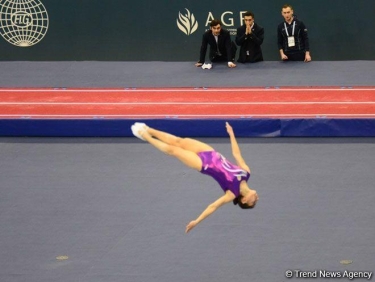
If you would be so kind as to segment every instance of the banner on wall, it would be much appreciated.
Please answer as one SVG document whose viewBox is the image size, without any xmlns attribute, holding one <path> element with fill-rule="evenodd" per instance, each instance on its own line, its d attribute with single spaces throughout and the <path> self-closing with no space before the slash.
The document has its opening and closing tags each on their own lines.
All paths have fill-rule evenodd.
<svg viewBox="0 0 375 282">
<path fill-rule="evenodd" d="M 266 61 L 280 60 L 277 45 L 277 26 L 282 20 L 280 12 L 280 2 L 276 0 L 264 1 L 259 0 L 248 3 L 238 0 L 227 3 L 220 2 L 210 6 L 209 1 L 185 1 L 179 0 L 168 2 L 141 0 L 134 1 L 114 0 L 105 1 L 101 0 L 0 0 L 0 61 L 179 61 L 194 61 L 199 54 L 200 41 L 204 32 L 209 29 L 210 22 L 214 19 L 220 20 L 223 28 L 229 31 L 233 40 L 239 27 L 243 24 L 243 15 L 248 8 L 256 14 L 256 22 L 266 30 L 262 49 Z M 375 6 L 375 1 L 359 0 L 360 4 L 356 5 L 355 14 L 360 16 L 353 16 L 352 1 L 347 0 L 337 1 L 330 0 L 326 12 L 322 16 L 319 5 L 323 0 L 307 0 L 295 2 L 295 9 L 309 29 L 310 46 L 315 60 L 373 60 L 375 55 L 373 40 L 368 39 L 375 37 L 375 29 L 370 25 L 363 24 L 363 19 L 372 18 Z M 356 37 L 356 44 L 346 39 Z M 323 17 L 321 21 L 316 21 L 316 17 Z"/>
<path fill-rule="evenodd" d="M 205 30 L 208 30 L 210 22 L 214 19 L 219 19 L 222 23 L 222 28 L 223 28 L 229 31 L 231 35 L 236 36 L 237 31 L 237 27 L 241 26 L 243 24 L 242 19 L 243 19 L 243 15 L 247 11 L 224 11 L 219 15 L 214 15 L 212 11 L 207 11 L 205 18 L 203 19 L 202 26 L 204 26 Z M 177 26 L 179 30 L 189 36 L 197 31 L 199 24 L 193 12 L 186 8 L 181 14 L 181 11 L 178 12 L 178 16 L 176 20 Z"/>
</svg>

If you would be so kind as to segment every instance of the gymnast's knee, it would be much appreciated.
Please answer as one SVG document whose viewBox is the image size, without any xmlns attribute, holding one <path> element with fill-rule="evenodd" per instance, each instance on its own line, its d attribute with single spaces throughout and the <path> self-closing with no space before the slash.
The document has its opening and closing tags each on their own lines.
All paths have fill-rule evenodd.
<svg viewBox="0 0 375 282">
<path fill-rule="evenodd" d="M 176 154 L 176 147 L 172 145 L 167 145 L 164 150 L 164 153 L 168 155 L 175 156 Z"/>
<path fill-rule="evenodd" d="M 179 147 L 182 147 L 185 139 L 187 138 L 176 137 L 178 136 L 176 136 L 172 145 Z"/>
</svg>

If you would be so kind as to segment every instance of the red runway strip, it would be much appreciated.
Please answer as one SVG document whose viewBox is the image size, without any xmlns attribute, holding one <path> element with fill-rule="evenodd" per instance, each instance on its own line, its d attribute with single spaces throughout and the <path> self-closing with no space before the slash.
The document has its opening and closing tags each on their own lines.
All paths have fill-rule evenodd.
<svg viewBox="0 0 375 282">
<path fill-rule="evenodd" d="M 42 89 L 0 89 L 0 118 L 18 118 L 22 117 L 43 118 L 90 118 L 95 117 L 118 118 L 136 118 L 193 117 L 207 118 L 216 117 L 308 117 L 323 116 L 353 118 L 359 117 L 366 118 L 375 117 L 375 87 L 363 87 L 350 89 L 332 88 L 299 88 L 275 89 L 253 88 L 187 89 L 183 88 L 171 89 L 138 89 L 134 90 L 114 89 L 70 89 L 64 90 Z"/>
</svg>

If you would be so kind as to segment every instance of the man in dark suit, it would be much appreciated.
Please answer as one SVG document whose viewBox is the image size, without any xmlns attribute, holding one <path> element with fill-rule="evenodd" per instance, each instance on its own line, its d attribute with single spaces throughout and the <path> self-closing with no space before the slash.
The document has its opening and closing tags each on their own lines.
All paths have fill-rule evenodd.
<svg viewBox="0 0 375 282">
<path fill-rule="evenodd" d="M 286 3 L 282 8 L 281 12 L 284 19 L 284 21 L 278 25 L 278 46 L 280 54 L 281 60 L 286 61 L 299 61 L 310 62 L 311 58 L 309 46 L 309 40 L 308 36 L 307 29 L 304 23 L 297 18 L 294 14 L 292 6 Z"/>
<path fill-rule="evenodd" d="M 245 63 L 253 63 L 263 61 L 263 57 L 261 47 L 262 42 L 263 44 L 264 36 L 264 28 L 254 22 L 254 14 L 249 11 L 244 14 L 244 23 L 241 27 L 237 28 L 236 44 L 240 47 L 240 51 L 239 55 L 238 62 Z"/>
<path fill-rule="evenodd" d="M 228 62 L 228 67 L 233 68 L 237 66 L 234 63 L 236 52 L 237 47 L 232 41 L 230 37 L 230 33 L 226 30 L 221 28 L 222 24 L 220 20 L 212 20 L 210 24 L 210 30 L 206 31 L 203 35 L 201 47 L 200 52 L 200 57 L 199 61 L 195 65 L 198 67 L 202 66 L 205 62 L 205 59 L 208 45 L 210 45 L 209 58 L 210 62 Z"/>
</svg>

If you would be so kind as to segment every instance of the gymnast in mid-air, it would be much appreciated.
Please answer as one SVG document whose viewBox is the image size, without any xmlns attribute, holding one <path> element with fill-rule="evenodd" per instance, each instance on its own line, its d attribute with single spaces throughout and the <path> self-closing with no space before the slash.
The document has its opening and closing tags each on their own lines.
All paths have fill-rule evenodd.
<svg viewBox="0 0 375 282">
<path fill-rule="evenodd" d="M 219 198 L 208 206 L 196 219 L 191 221 L 186 227 L 186 233 L 192 230 L 198 224 L 226 203 L 232 202 L 243 209 L 247 209 L 254 208 L 259 198 L 256 191 L 247 186 L 247 182 L 250 177 L 250 168 L 245 162 L 242 156 L 232 128 L 227 121 L 226 125 L 226 129 L 229 135 L 231 144 L 232 152 L 237 165 L 233 164 L 207 144 L 191 138 L 181 138 L 152 128 L 143 123 L 136 123 L 130 127 L 134 135 L 140 139 L 146 141 L 161 151 L 178 159 L 187 166 L 212 177 L 218 182 L 225 194 Z"/>
</svg>

